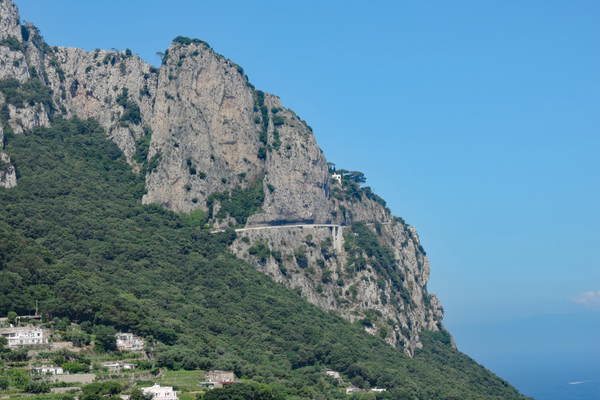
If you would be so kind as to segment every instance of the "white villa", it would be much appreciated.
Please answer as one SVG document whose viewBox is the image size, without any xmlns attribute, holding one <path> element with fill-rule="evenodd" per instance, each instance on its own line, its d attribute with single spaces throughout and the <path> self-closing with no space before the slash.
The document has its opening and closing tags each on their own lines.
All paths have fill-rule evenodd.
<svg viewBox="0 0 600 400">
<path fill-rule="evenodd" d="M 35 373 L 41 375 L 49 375 L 47 374 L 56 375 L 60 375 L 64 374 L 64 372 L 63 368 L 59 366 L 54 366 L 52 365 L 50 366 L 45 365 L 43 366 L 32 367 L 32 373 Z"/>
<path fill-rule="evenodd" d="M 122 350 L 136 351 L 143 350 L 144 346 L 144 340 L 137 336 L 132 333 L 116 333 L 116 344 L 118 349 L 124 351 Z"/>
<path fill-rule="evenodd" d="M 154 386 L 150 387 L 140 388 L 140 389 L 144 395 L 148 394 L 152 395 L 152 399 L 163 400 L 178 400 L 177 393 L 173 389 L 173 387 L 168 387 L 166 386 L 162 387 L 158 384 L 154 384 Z"/>
<path fill-rule="evenodd" d="M 342 178 L 341 174 L 333 173 L 332 176 L 332 178 L 336 180 L 341 184 L 341 178 Z"/>
<path fill-rule="evenodd" d="M 235 377 L 233 372 L 229 371 L 212 370 L 212 371 L 207 372 L 205 375 L 205 379 L 209 382 L 217 382 L 221 383 L 226 382 L 226 383 L 231 382 L 235 382 Z"/>
<path fill-rule="evenodd" d="M 360 389 L 357 387 L 353 385 L 351 385 L 346 388 L 346 394 L 351 394 L 355 393 L 360 392 Z"/>
<path fill-rule="evenodd" d="M 136 364 L 128 363 L 104 363 L 106 364 L 102 364 L 102 366 L 107 368 L 109 372 L 119 372 L 122 370 L 133 370 L 137 369 L 137 365 Z"/>
<path fill-rule="evenodd" d="M 9 328 L 7 329 L 0 329 L 0 335 L 7 339 L 9 347 L 15 348 L 17 347 L 28 346 L 43 345 L 48 344 L 48 339 L 43 329 L 25 328 Z"/>
<path fill-rule="evenodd" d="M 341 379 L 340 373 L 339 372 L 327 369 L 325 373 L 328 376 L 332 377 L 332 378 L 337 380 Z"/>
</svg>

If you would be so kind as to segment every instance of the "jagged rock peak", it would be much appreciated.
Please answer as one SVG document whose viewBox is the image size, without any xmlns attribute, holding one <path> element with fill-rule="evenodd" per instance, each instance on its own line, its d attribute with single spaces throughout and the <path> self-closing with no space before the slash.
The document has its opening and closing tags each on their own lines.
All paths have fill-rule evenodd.
<svg viewBox="0 0 600 400">
<path fill-rule="evenodd" d="M 0 24 L 0 41 L 4 40 L 10 36 L 12 36 L 21 41 L 23 40 L 21 30 L 21 22 L 19 13 L 17 7 L 12 0 L 2 0 L 0 3 L 0 13 L 1 17 Z"/>
</svg>

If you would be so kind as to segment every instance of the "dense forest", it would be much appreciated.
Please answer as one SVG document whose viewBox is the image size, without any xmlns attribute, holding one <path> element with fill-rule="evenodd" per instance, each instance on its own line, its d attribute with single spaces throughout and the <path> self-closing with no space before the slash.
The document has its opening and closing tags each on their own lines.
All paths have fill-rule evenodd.
<svg viewBox="0 0 600 400">
<path fill-rule="evenodd" d="M 159 367 L 173 369 L 231 369 L 238 375 L 269 386 L 269 398 L 322 399 L 345 397 L 333 379 L 325 379 L 322 370 L 326 367 L 339 371 L 357 387 L 386 387 L 387 392 L 377 394 L 378 398 L 409 399 L 523 399 L 513 387 L 450 346 L 446 332 L 422 332 L 423 349 L 412 359 L 380 338 L 367 334 L 360 323 L 352 324 L 336 315 L 319 309 L 230 253 L 227 246 L 237 237 L 233 230 L 212 235 L 204 226 L 204 219 L 175 214 L 155 204 L 141 205 L 141 198 L 144 193 L 144 175 L 133 173 L 120 149 L 109 140 L 97 121 L 55 118 L 51 128 L 37 128 L 18 135 L 9 132 L 5 138 L 5 151 L 12 159 L 18 175 L 18 186 L 11 189 L 0 188 L 0 315 L 5 316 L 11 311 L 29 315 L 38 301 L 45 318 L 67 317 L 74 321 L 134 332 L 158 344 L 154 351 Z M 215 391 L 211 398 L 237 398 L 225 390 Z M 380 256 L 382 269 L 386 268 L 386 256 Z"/>
</svg>

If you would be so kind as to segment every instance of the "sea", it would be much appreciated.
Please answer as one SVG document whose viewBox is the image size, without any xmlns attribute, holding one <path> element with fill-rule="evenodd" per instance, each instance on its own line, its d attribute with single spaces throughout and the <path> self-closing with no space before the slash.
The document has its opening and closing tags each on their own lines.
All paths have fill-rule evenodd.
<svg viewBox="0 0 600 400">
<path fill-rule="evenodd" d="M 600 400 L 600 312 L 584 312 L 586 313 L 543 315 L 517 320 L 496 323 L 465 325 L 455 324 L 449 328 L 460 350 L 517 388 L 521 394 L 539 400 Z"/>
<path fill-rule="evenodd" d="M 517 388 L 520 393 L 538 400 L 587 400 L 600 399 L 600 354 L 580 354 L 550 353 L 552 354 L 524 354 L 496 355 L 492 357 L 474 357 L 478 362 Z"/>
</svg>

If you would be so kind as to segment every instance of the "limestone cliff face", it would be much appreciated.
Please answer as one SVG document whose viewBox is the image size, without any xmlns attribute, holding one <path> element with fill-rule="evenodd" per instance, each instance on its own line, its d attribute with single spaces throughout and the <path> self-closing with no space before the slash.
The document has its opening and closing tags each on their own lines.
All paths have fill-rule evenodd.
<svg viewBox="0 0 600 400">
<path fill-rule="evenodd" d="M 255 188 L 261 182 L 264 196 L 260 211 L 249 216 L 245 227 L 269 227 L 241 231 L 231 250 L 289 288 L 298 290 L 311 302 L 327 310 L 332 310 L 351 321 L 360 321 L 370 333 L 380 335 L 393 346 L 402 346 L 409 355 L 420 345 L 419 336 L 421 329 L 440 330 L 443 311 L 437 299 L 426 292 L 429 264 L 415 232 L 401 221 L 391 216 L 383 201 L 369 191 L 347 180 L 340 182 L 333 180 L 325 158 L 317 144 L 311 128 L 292 111 L 283 107 L 278 97 L 255 90 L 241 67 L 216 53 L 203 41 L 178 38 L 167 50 L 160 69 L 153 67 L 130 52 L 86 51 L 74 48 L 49 47 L 31 22 L 22 27 L 16 6 L 11 0 L 0 1 L 0 82 L 17 82 L 22 90 L 34 90 L 32 100 L 21 103 L 0 94 L 1 116 L 4 134 L 17 134 L 37 126 L 49 126 L 53 117 L 97 119 L 112 140 L 122 149 L 133 169 L 146 175 L 147 194 L 143 197 L 143 203 L 159 203 L 172 211 L 189 213 L 197 209 L 216 216 L 206 222 L 216 228 L 239 226 L 240 222 L 230 216 L 216 217 L 221 205 L 218 200 L 208 209 L 207 200 L 212 193 Z M 0 187 L 15 187 L 17 174 L 8 155 L 1 153 Z M 47 95 L 37 86 L 52 89 Z M 336 225 L 318 227 L 314 224 Z"/>
</svg>

